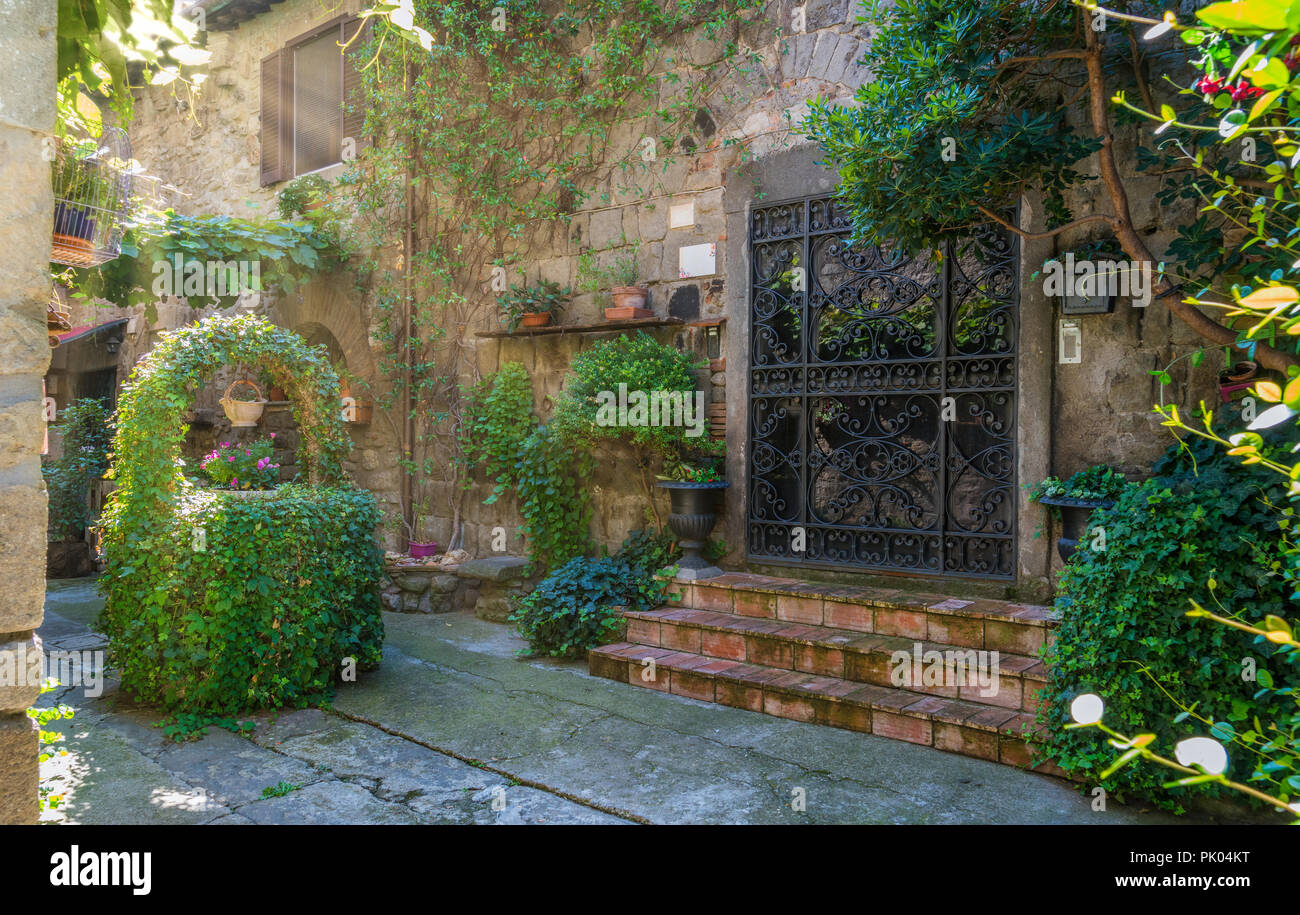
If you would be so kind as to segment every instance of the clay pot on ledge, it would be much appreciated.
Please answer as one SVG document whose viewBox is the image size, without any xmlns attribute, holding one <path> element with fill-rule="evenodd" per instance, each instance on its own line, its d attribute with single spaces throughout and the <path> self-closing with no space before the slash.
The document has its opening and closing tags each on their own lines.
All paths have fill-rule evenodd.
<svg viewBox="0 0 1300 915">
<path fill-rule="evenodd" d="M 520 322 L 520 326 L 525 327 L 541 327 L 549 325 L 552 317 L 549 312 L 526 312 L 521 315 Z"/>
<path fill-rule="evenodd" d="M 1079 542 L 1087 536 L 1091 516 L 1097 508 L 1109 508 L 1115 504 L 1113 500 L 1084 499 L 1061 496 L 1057 497 L 1045 496 L 1038 500 L 1041 504 L 1055 507 L 1060 511 L 1062 526 L 1061 534 L 1057 541 L 1058 554 L 1064 562 L 1068 562 L 1072 554 L 1077 550 Z"/>
<path fill-rule="evenodd" d="M 729 485 L 727 481 L 702 482 L 658 481 L 657 487 L 669 490 L 670 506 L 669 526 L 679 539 L 684 557 L 677 563 L 678 577 L 686 579 L 704 579 L 722 574 L 722 570 L 708 562 L 700 554 L 717 519 L 717 505 L 721 494 Z"/>
<path fill-rule="evenodd" d="M 607 320 L 622 320 L 654 317 L 654 312 L 645 307 L 649 292 L 648 286 L 618 286 L 611 289 L 611 296 L 614 304 L 605 308 L 605 316 Z"/>
<path fill-rule="evenodd" d="M 237 379 L 229 385 L 220 403 L 233 428 L 248 428 L 255 427 L 261 418 L 267 401 L 262 395 L 260 388 L 253 382 L 247 379 Z M 252 388 L 256 393 L 258 399 L 251 401 L 244 401 L 231 399 L 231 392 L 236 386 L 241 384 Z"/>
</svg>

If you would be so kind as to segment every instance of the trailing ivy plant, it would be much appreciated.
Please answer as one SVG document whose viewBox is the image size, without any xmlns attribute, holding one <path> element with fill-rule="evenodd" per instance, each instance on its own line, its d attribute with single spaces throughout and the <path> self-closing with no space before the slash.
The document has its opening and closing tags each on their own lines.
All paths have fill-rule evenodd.
<svg viewBox="0 0 1300 915">
<path fill-rule="evenodd" d="M 273 290 L 290 294 L 317 273 L 339 267 L 348 255 L 336 230 L 322 231 L 313 219 L 305 217 L 274 220 L 253 220 L 221 215 L 189 216 L 169 210 L 142 215 L 124 234 L 119 257 L 97 267 L 71 270 L 64 273 L 78 298 L 102 298 L 121 306 L 144 304 L 151 312 L 159 299 L 167 294 L 187 297 L 196 309 L 210 304 L 231 305 L 242 292 Z M 206 280 L 209 264 L 226 271 L 219 278 L 218 292 L 224 287 L 228 293 L 209 297 Z M 251 289 L 240 289 L 240 263 L 250 280 Z"/>
<path fill-rule="evenodd" d="M 1025 484 L 1030 501 L 1038 501 L 1044 498 L 1066 498 L 1095 501 L 1113 500 L 1121 495 L 1128 484 L 1124 474 L 1104 465 L 1096 465 L 1079 471 L 1064 481 L 1054 477 L 1050 477 L 1032 486 Z"/>
<path fill-rule="evenodd" d="M 355 166 L 360 224 L 375 252 L 376 336 L 386 352 L 379 365 L 389 382 L 389 402 L 404 419 L 410 402 L 414 432 L 403 459 L 417 505 L 442 481 L 451 482 L 452 547 L 460 540 L 463 456 L 464 383 L 478 378 L 477 361 L 468 337 L 495 311 L 508 269 L 518 269 L 530 254 L 573 232 L 572 216 L 586 205 L 608 205 L 619 199 L 650 201 L 666 189 L 662 177 L 671 166 L 710 152 L 697 123 L 713 123 L 706 104 L 749 59 L 733 39 L 738 23 L 761 16 L 762 0 L 693 0 L 664 4 L 625 0 L 570 0 L 498 3 L 487 0 L 383 0 L 361 14 L 373 28 L 359 33 L 360 69 L 367 94 L 366 131 L 385 140 L 371 145 Z M 549 439 L 538 438 L 529 452 L 540 458 L 549 452 Z"/>
<path fill-rule="evenodd" d="M 467 403 L 466 419 L 462 427 L 463 442 L 461 450 L 473 468 L 481 470 L 496 486 L 487 503 L 494 503 L 506 489 L 515 483 L 519 458 L 525 442 L 538 425 L 533 412 L 531 380 L 523 364 L 507 363 L 497 372 L 485 378 L 466 395 Z"/>
<path fill-rule="evenodd" d="M 1154 478 L 1122 489 L 1113 507 L 1096 510 L 1089 524 L 1106 530 L 1106 549 L 1095 550 L 1084 542 L 1061 574 L 1056 605 L 1063 621 L 1045 658 L 1050 674 L 1046 701 L 1038 712 L 1049 752 L 1062 767 L 1094 784 L 1153 797 L 1162 806 L 1179 806 L 1186 793 L 1214 792 L 1215 785 L 1182 786 L 1169 798 L 1155 791 L 1164 781 L 1158 771 L 1143 767 L 1123 768 L 1108 774 L 1115 752 L 1088 733 L 1064 728 L 1073 699 L 1084 692 L 1100 695 L 1106 702 L 1110 725 L 1126 732 L 1150 731 L 1163 743 L 1198 735 L 1208 719 L 1220 735 L 1244 734 L 1252 741 L 1268 742 L 1271 723 L 1285 721 L 1293 703 L 1264 689 L 1283 677 L 1286 667 L 1261 640 L 1226 627 L 1207 626 L 1189 618 L 1188 609 L 1201 606 L 1230 607 L 1235 618 L 1255 626 L 1286 611 L 1293 589 L 1280 574 L 1289 548 L 1280 533 L 1285 519 L 1276 506 L 1285 496 L 1285 483 L 1257 467 L 1242 464 L 1211 448 L 1174 446 L 1154 467 Z M 1256 772 L 1256 754 L 1245 752 L 1233 756 L 1231 775 L 1248 779 Z M 1286 451 L 1297 438 L 1275 441 L 1273 452 Z M 1251 658 L 1255 679 L 1244 676 L 1244 658 Z"/>
</svg>

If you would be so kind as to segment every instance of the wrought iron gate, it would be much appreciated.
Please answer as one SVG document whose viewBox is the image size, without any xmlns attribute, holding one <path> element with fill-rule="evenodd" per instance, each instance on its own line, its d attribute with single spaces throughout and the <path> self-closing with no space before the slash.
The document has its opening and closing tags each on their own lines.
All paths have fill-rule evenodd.
<svg viewBox="0 0 1300 915">
<path fill-rule="evenodd" d="M 1014 234 L 994 226 L 941 250 L 917 255 L 848 243 L 849 218 L 830 197 L 756 206 L 750 218 L 751 366 L 749 400 L 747 553 L 752 561 L 962 577 L 1013 578 L 1016 546 L 1015 400 L 1018 309 L 1017 246 Z"/>
</svg>

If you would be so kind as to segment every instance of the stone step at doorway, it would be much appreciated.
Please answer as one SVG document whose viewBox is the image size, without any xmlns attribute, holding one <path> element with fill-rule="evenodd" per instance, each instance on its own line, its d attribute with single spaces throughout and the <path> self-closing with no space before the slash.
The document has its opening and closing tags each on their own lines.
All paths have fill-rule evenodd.
<svg viewBox="0 0 1300 915">
<path fill-rule="evenodd" d="M 1055 621 L 1048 607 L 992 600 L 971 600 L 893 589 L 830 585 L 737 572 L 702 581 L 673 580 L 669 585 L 670 604 L 649 612 L 628 612 L 626 641 L 593 649 L 588 658 L 591 674 L 695 699 L 932 746 L 939 749 L 1063 776 L 1061 769 L 1032 757 L 1033 716 L 1048 674 L 1037 653 L 1052 639 Z"/>
</svg>

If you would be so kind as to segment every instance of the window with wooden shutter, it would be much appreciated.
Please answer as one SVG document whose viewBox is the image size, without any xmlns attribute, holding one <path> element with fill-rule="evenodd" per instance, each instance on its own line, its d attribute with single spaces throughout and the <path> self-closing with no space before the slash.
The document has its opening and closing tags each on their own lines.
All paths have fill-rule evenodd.
<svg viewBox="0 0 1300 915">
<path fill-rule="evenodd" d="M 262 61 L 261 185 L 267 185 L 343 162 L 345 150 L 358 151 L 363 148 L 364 98 L 360 76 L 352 59 L 356 45 L 345 54 L 341 46 L 365 25 L 356 17 L 342 17 L 299 37 Z"/>
<path fill-rule="evenodd" d="M 260 185 L 265 186 L 281 180 L 286 176 L 284 172 L 284 155 L 281 137 L 284 108 L 282 101 L 282 78 L 281 65 L 283 52 L 278 51 L 263 59 L 261 66 L 261 115 L 260 136 L 261 146 Z"/>
</svg>

